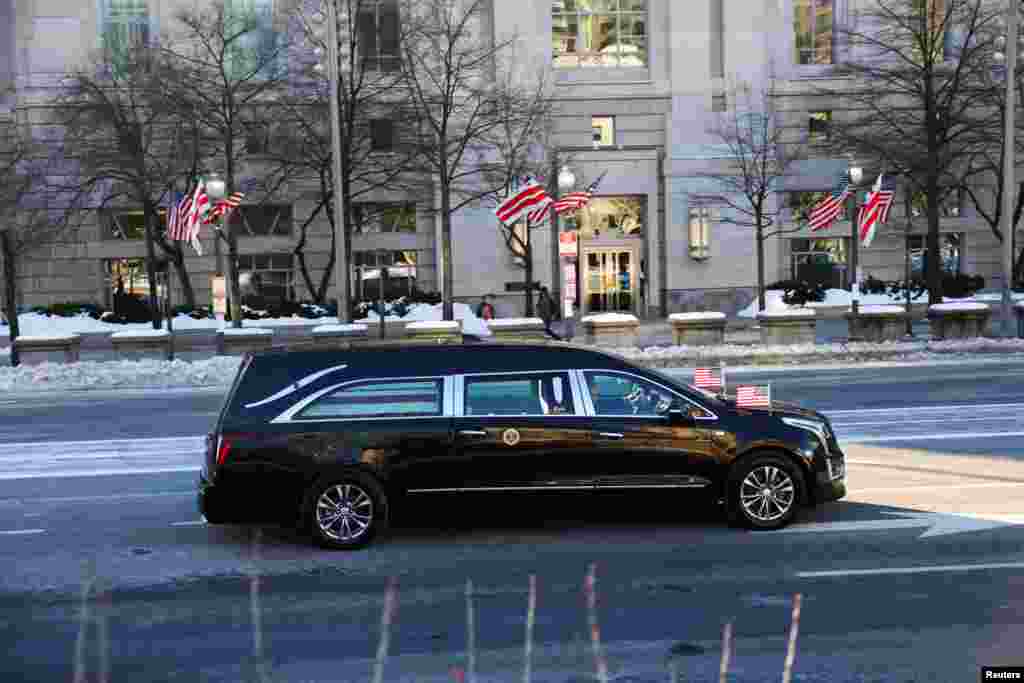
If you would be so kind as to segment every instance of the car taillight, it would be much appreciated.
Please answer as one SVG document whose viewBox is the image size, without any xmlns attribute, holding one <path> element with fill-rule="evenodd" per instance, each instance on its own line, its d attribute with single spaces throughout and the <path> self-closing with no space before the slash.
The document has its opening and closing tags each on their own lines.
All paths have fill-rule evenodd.
<svg viewBox="0 0 1024 683">
<path fill-rule="evenodd" d="M 216 462 L 218 466 L 223 465 L 230 452 L 232 445 L 232 437 L 227 435 L 221 435 L 218 442 Z"/>
</svg>

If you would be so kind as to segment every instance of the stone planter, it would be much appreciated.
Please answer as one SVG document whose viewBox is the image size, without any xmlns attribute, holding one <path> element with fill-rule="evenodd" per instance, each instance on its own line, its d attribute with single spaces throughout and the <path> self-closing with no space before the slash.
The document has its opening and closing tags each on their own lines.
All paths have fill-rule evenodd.
<svg viewBox="0 0 1024 683">
<path fill-rule="evenodd" d="M 263 328 L 226 328 L 217 331 L 217 350 L 219 355 L 229 355 L 271 350 L 274 330 Z"/>
<path fill-rule="evenodd" d="M 407 323 L 398 319 L 385 321 L 385 339 L 399 339 L 405 336 Z M 365 325 L 367 329 L 367 336 L 370 341 L 381 339 L 380 332 L 380 320 L 364 320 L 355 324 Z"/>
<path fill-rule="evenodd" d="M 453 321 L 420 321 L 408 323 L 405 328 L 406 337 L 409 341 L 442 343 L 447 342 L 462 342 L 462 321 L 455 320 Z"/>
<path fill-rule="evenodd" d="M 815 309 L 797 308 L 787 310 L 762 312 L 757 314 L 757 319 L 760 325 L 761 339 L 763 345 L 814 344 L 816 340 L 816 313 Z"/>
<path fill-rule="evenodd" d="M 673 343 L 678 346 L 686 345 L 699 346 L 724 344 L 725 337 L 726 317 L 724 313 L 716 312 L 671 313 L 668 318 L 673 331 Z"/>
<path fill-rule="evenodd" d="M 862 306 L 858 315 L 848 312 L 844 314 L 848 323 L 850 341 L 882 342 L 900 340 L 906 333 L 906 324 L 907 314 L 903 307 L 894 305 Z"/>
<path fill-rule="evenodd" d="M 365 342 L 368 338 L 368 327 L 364 324 L 329 324 L 318 326 L 312 330 L 313 344 L 313 349 L 342 349 L 349 348 L 352 343 Z"/>
<path fill-rule="evenodd" d="M 928 315 L 932 340 L 961 339 L 977 338 L 984 335 L 991 317 L 991 309 L 987 304 L 977 303 L 949 303 L 932 305 L 928 310 Z"/>
<path fill-rule="evenodd" d="M 608 347 L 636 347 L 637 340 L 640 323 L 636 317 L 630 314 L 612 313 L 603 313 L 583 317 L 580 322 L 582 326 L 585 344 Z"/>
<path fill-rule="evenodd" d="M 173 346 L 173 339 L 171 333 L 166 330 L 143 330 L 118 332 L 111 335 L 111 342 L 118 357 L 124 359 L 158 358 L 165 359 L 170 359 Z"/>
<path fill-rule="evenodd" d="M 548 339 L 543 322 L 540 318 L 503 318 L 486 321 L 492 335 L 492 339 L 496 341 L 544 341 Z"/>
<path fill-rule="evenodd" d="M 67 363 L 78 362 L 80 355 L 81 336 L 76 334 L 57 336 L 19 336 L 13 341 L 20 355 L 20 362 L 27 364 L 35 364 L 54 360 L 52 356 L 62 353 L 62 360 Z"/>
</svg>

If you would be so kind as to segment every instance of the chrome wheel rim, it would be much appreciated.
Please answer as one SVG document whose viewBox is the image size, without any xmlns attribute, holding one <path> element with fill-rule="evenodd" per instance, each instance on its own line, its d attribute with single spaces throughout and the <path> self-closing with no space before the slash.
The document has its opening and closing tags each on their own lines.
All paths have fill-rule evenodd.
<svg viewBox="0 0 1024 683">
<path fill-rule="evenodd" d="M 316 507 L 316 517 L 318 525 L 323 534 L 331 539 L 343 542 L 352 542 L 366 534 L 372 524 L 374 511 L 372 498 L 359 486 L 352 484 L 339 484 L 327 488 L 319 497 Z"/>
<path fill-rule="evenodd" d="M 752 519 L 761 522 L 774 522 L 785 516 L 793 506 L 795 499 L 795 485 L 789 474 L 777 466 L 765 465 L 752 469 L 742 481 L 740 489 L 740 501 L 745 513 Z"/>
</svg>

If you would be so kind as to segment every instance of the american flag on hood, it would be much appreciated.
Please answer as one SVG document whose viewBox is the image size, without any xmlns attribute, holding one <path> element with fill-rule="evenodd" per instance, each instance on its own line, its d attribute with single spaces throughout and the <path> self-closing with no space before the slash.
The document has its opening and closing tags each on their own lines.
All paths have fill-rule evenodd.
<svg viewBox="0 0 1024 683">
<path fill-rule="evenodd" d="M 721 389 L 724 385 L 723 377 L 724 373 L 721 369 L 707 368 L 697 368 L 694 373 L 694 386 L 704 389 Z"/>
<path fill-rule="evenodd" d="M 871 192 L 869 192 L 865 203 L 860 209 L 858 218 L 861 246 L 869 247 L 874 237 L 878 224 L 885 223 L 894 199 L 895 182 L 883 178 L 883 174 L 879 174 Z"/>
<path fill-rule="evenodd" d="M 736 404 L 738 407 L 755 408 L 771 408 L 770 391 L 770 385 L 756 386 L 750 386 L 738 386 L 736 392 Z"/>
<path fill-rule="evenodd" d="M 848 170 L 837 175 L 836 182 L 829 196 L 824 199 L 812 208 L 808 216 L 808 220 L 811 231 L 815 231 L 829 227 L 841 214 L 846 200 L 850 194 L 850 179 Z"/>
</svg>

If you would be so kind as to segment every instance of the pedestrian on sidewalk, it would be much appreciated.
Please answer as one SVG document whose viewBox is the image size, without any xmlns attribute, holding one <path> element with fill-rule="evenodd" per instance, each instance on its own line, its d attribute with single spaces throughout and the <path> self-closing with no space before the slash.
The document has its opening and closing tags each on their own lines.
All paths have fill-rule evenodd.
<svg viewBox="0 0 1024 683">
<path fill-rule="evenodd" d="M 552 323 L 555 313 L 555 304 L 546 286 L 542 286 L 539 291 L 537 306 L 538 314 L 544 324 L 545 330 L 550 337 L 559 340 L 563 339 L 552 329 Z"/>
<path fill-rule="evenodd" d="M 485 320 L 493 320 L 495 317 L 495 310 L 493 305 L 489 300 L 489 295 L 483 295 L 478 305 L 476 313 L 478 318 Z"/>
</svg>

